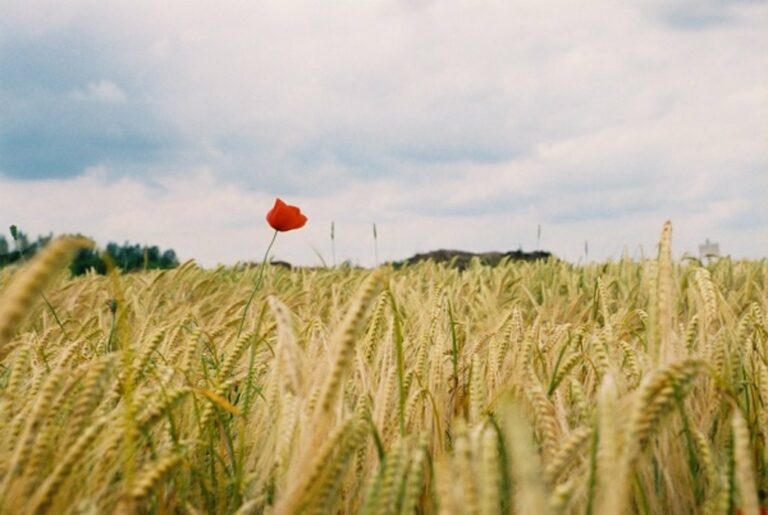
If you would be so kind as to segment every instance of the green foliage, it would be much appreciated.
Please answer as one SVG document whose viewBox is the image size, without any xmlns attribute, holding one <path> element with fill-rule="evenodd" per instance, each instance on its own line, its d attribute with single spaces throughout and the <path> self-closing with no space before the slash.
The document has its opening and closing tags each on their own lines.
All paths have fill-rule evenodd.
<svg viewBox="0 0 768 515">
<path fill-rule="evenodd" d="M 127 242 L 122 245 L 110 241 L 104 251 L 93 249 L 82 249 L 75 257 L 71 264 L 70 269 L 72 275 L 77 276 L 92 270 L 99 274 L 105 274 L 109 266 L 119 267 L 123 272 L 131 272 L 145 270 L 175 268 L 179 263 L 175 251 L 171 249 L 162 250 L 157 246 L 142 246 Z M 30 244 L 28 236 L 12 225 L 13 246 L 4 236 L 0 234 L 0 268 L 18 262 L 30 259 L 44 246 L 52 239 L 53 235 L 40 236 Z"/>
<path fill-rule="evenodd" d="M 1 267 L 31 258 L 35 254 L 52 239 L 52 234 L 45 236 L 38 236 L 37 240 L 31 243 L 27 235 L 21 231 L 12 226 L 14 235 L 13 240 L 13 247 L 3 235 L 0 235 L 0 267 Z"/>
<path fill-rule="evenodd" d="M 70 269 L 73 275 L 80 275 L 92 269 L 99 274 L 105 274 L 109 264 L 119 268 L 124 272 L 130 272 L 154 269 L 170 269 L 179 265 L 174 249 L 162 251 L 157 246 L 143 247 L 137 244 L 132 245 L 127 242 L 121 246 L 111 242 L 107 246 L 105 252 L 101 253 L 92 249 L 84 249 L 76 256 L 71 265 Z"/>
</svg>

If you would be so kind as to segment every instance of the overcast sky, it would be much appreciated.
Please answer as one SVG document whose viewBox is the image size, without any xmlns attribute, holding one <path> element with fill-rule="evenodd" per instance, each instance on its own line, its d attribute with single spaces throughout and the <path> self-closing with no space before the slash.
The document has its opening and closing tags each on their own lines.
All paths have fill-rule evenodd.
<svg viewBox="0 0 768 515">
<path fill-rule="evenodd" d="M 455 248 L 476 251 L 536 248 L 538 224 L 542 227 L 540 246 L 568 260 L 583 259 L 585 240 L 592 260 L 653 253 L 664 220 L 672 219 L 674 253 L 694 253 L 705 237 L 720 243 L 722 251 L 737 257 L 768 257 L 768 2 L 711 0 L 599 1 L 209 1 L 0 1 L 0 225 L 18 224 L 27 234 L 78 232 L 93 236 L 99 243 L 131 241 L 174 248 L 182 259 L 195 258 L 204 265 L 261 259 L 271 233 L 263 217 L 277 196 L 300 206 L 310 219 L 306 228 L 279 236 L 274 257 L 307 265 L 331 260 L 330 224 L 336 222 L 336 257 L 369 266 L 375 260 L 371 223 L 377 223 L 380 261 L 438 248 Z"/>
</svg>

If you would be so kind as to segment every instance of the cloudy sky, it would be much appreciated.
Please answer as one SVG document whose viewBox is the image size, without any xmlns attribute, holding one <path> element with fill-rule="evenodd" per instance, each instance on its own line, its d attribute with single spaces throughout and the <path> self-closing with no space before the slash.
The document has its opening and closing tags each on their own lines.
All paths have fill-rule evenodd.
<svg viewBox="0 0 768 515">
<path fill-rule="evenodd" d="M 535 249 L 541 224 L 541 247 L 572 261 L 583 259 L 585 240 L 592 260 L 652 253 L 664 220 L 672 219 L 674 253 L 693 252 L 706 237 L 719 242 L 723 251 L 738 257 L 768 257 L 768 1 L 709 0 L 587 1 L 330 0 L 326 1 L 0 1 L 0 225 L 17 224 L 29 234 L 82 232 L 103 244 L 111 240 L 157 244 L 207 265 L 261 258 L 271 233 L 263 218 L 277 196 L 302 207 L 310 219 L 305 229 L 280 235 L 275 251 L 276 258 L 309 265 L 331 260 L 330 224 L 336 222 L 336 257 L 369 266 L 375 260 L 371 223 L 377 223 L 380 261 L 438 248 L 477 250 Z"/>
</svg>

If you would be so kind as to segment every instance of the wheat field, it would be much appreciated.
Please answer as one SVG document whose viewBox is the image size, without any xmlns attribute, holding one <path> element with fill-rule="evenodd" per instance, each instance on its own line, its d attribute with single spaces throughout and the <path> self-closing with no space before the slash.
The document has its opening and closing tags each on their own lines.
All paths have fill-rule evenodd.
<svg viewBox="0 0 768 515">
<path fill-rule="evenodd" d="M 55 240 L 26 266 L 0 270 L 0 514 L 200 513 L 327 513 L 586 514 L 655 513 L 757 514 L 768 501 L 768 262 L 721 259 L 704 266 L 696 260 L 672 261 L 670 225 L 661 232 L 658 257 L 579 266 L 555 260 L 484 267 L 477 263 L 462 271 L 429 262 L 401 269 L 288 269 L 268 265 L 252 303 L 244 310 L 258 273 L 257 269 L 202 269 L 190 261 L 171 271 L 69 277 L 65 269 L 69 256 L 86 242 L 72 237 Z"/>
</svg>

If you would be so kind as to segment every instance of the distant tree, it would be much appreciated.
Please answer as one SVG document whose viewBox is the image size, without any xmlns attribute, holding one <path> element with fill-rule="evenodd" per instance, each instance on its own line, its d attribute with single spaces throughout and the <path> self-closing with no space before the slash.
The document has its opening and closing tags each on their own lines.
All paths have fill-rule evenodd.
<svg viewBox="0 0 768 515">
<path fill-rule="evenodd" d="M 27 251 L 30 246 L 28 237 L 25 233 L 18 229 L 14 238 L 16 247 L 16 250 L 26 255 Z"/>
<path fill-rule="evenodd" d="M 142 270 L 175 268 L 179 264 L 175 252 L 171 249 L 162 252 L 158 246 L 142 246 L 125 242 L 122 246 L 110 241 L 106 246 L 105 251 L 101 254 L 94 250 L 88 249 L 83 250 L 76 256 L 70 268 L 74 275 L 80 275 L 92 269 L 98 273 L 105 273 L 109 265 L 120 268 L 124 272 L 130 272 Z"/>
<path fill-rule="evenodd" d="M 0 266 L 4 266 L 16 262 L 24 257 L 28 257 L 34 254 L 37 248 L 36 245 L 29 246 L 27 236 L 14 225 L 11 225 L 10 232 L 13 243 L 13 250 L 9 241 L 2 235 L 0 235 Z"/>
<path fill-rule="evenodd" d="M 87 249 L 82 249 L 77 253 L 70 266 L 70 270 L 72 275 L 76 276 L 84 274 L 90 270 L 92 270 L 99 274 L 105 274 L 107 269 L 104 261 L 98 251 L 89 248 Z"/>
<path fill-rule="evenodd" d="M 38 249 L 42 248 L 44 246 L 48 243 L 53 239 L 53 233 L 50 233 L 46 236 L 38 236 L 37 241 L 34 243 L 36 244 Z"/>
<path fill-rule="evenodd" d="M 0 235 L 0 267 L 10 264 L 17 260 L 20 254 L 16 251 L 12 251 L 9 243 L 7 239 L 2 235 Z"/>
<path fill-rule="evenodd" d="M 14 251 L 10 252 L 11 260 L 8 262 L 13 262 L 19 259 L 27 259 L 31 257 L 52 238 L 52 233 L 47 236 L 38 236 L 37 240 L 31 243 L 27 234 L 20 230 L 15 225 L 12 226 L 10 231 L 14 242 Z"/>
<path fill-rule="evenodd" d="M 110 241 L 103 252 L 93 249 L 82 249 L 75 256 L 70 266 L 71 274 L 80 275 L 92 270 L 103 275 L 109 267 L 114 266 L 125 272 L 155 269 L 167 269 L 176 267 L 179 263 L 175 251 L 171 249 L 163 251 L 157 246 L 143 246 L 126 242 L 122 246 Z M 53 238 L 53 234 L 39 236 L 31 244 L 29 237 L 15 226 L 11 226 L 11 233 L 14 244 L 12 251 L 10 241 L 0 234 L 0 267 L 13 263 L 22 259 L 30 258 Z"/>
<path fill-rule="evenodd" d="M 179 264 L 175 251 L 171 249 L 164 251 L 159 261 L 160 266 L 159 268 L 163 269 L 176 268 Z"/>
</svg>

